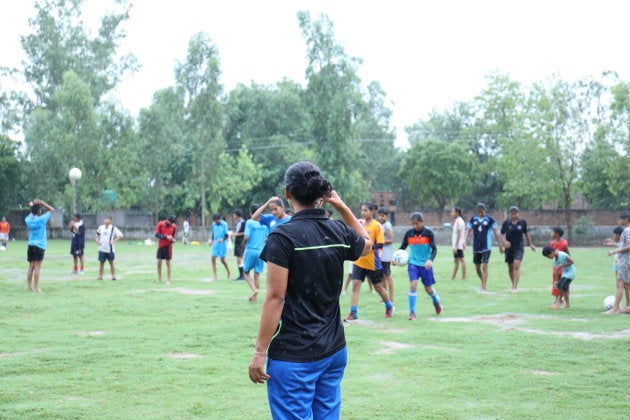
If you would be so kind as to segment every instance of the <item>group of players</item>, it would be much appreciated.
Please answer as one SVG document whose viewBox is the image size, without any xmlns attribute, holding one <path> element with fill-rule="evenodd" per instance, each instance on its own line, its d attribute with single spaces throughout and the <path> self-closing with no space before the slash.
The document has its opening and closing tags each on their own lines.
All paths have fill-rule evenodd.
<svg viewBox="0 0 630 420">
<path fill-rule="evenodd" d="M 531 250 L 536 251 L 525 220 L 520 217 L 518 208 L 514 206 L 509 209 L 510 216 L 498 230 L 496 222 L 487 213 L 486 205 L 478 202 L 475 215 L 465 224 L 460 208 L 452 208 L 453 225 L 452 246 L 454 265 L 451 281 L 455 278 L 461 266 L 462 280 L 467 276 L 464 252 L 468 239 L 472 234 L 473 262 L 481 284 L 480 293 L 487 293 L 488 267 L 494 237 L 505 257 L 513 292 L 517 291 L 526 239 Z M 282 199 L 275 195 L 262 205 L 251 205 L 251 218 L 245 221 L 241 209 L 233 211 L 234 228 L 231 232 L 227 223 L 219 214 L 213 215 L 211 234 L 207 242 L 212 248 L 211 253 L 213 280 L 217 279 L 216 259 L 220 260 L 231 278 L 230 270 L 226 260 L 228 239 L 232 240 L 239 273 L 235 280 L 245 280 L 251 289 L 250 302 L 257 299 L 264 263 L 259 257 L 269 233 L 277 226 L 292 219 Z M 344 290 L 351 281 L 350 312 L 345 321 L 358 320 L 359 291 L 366 278 L 385 304 L 385 317 L 390 318 L 394 312 L 394 294 L 391 270 L 393 247 L 393 229 L 389 220 L 388 209 L 366 201 L 361 207 L 361 220 L 374 245 L 372 251 L 352 263 Z M 417 282 L 421 282 L 435 309 L 436 314 L 441 314 L 442 308 L 436 289 L 432 266 L 437 253 L 433 231 L 425 226 L 422 212 L 413 212 L 410 218 L 412 228 L 405 232 L 400 248 L 409 250 L 408 274 L 410 283 L 408 295 L 409 320 L 416 319 Z M 543 255 L 553 260 L 552 294 L 555 299 L 549 309 L 570 308 L 569 285 L 575 277 L 576 270 L 561 228 L 553 227 L 551 242 L 543 248 Z M 25 220 L 29 233 L 27 256 L 29 267 L 27 277 L 29 291 L 39 292 L 39 275 L 46 247 L 46 224 L 55 208 L 36 198 L 30 203 L 31 211 Z M 630 289 L 630 212 L 626 211 L 621 214 L 618 227 L 614 232 L 615 237 L 603 244 L 617 247 L 608 255 L 616 255 L 615 268 L 617 287 L 614 306 L 607 313 L 630 312 L 619 307 L 625 291 L 627 301 Z M 177 229 L 175 216 L 171 215 L 157 223 L 154 234 L 158 241 L 157 254 L 157 283 L 162 283 L 162 264 L 166 264 L 166 284 L 171 284 L 171 262 Z M 96 232 L 95 241 L 98 245 L 99 274 L 97 280 L 103 280 L 105 262 L 109 263 L 112 281 L 116 280 L 114 244 L 124 237 L 122 232 L 113 225 L 110 217 L 106 216 Z M 74 214 L 69 226 L 72 235 L 70 251 L 73 257 L 73 274 L 84 274 L 85 227 L 80 214 Z M 0 223 L 0 240 L 5 248 L 10 226 L 4 217 Z M 184 237 L 187 244 L 188 228 Z"/>
</svg>

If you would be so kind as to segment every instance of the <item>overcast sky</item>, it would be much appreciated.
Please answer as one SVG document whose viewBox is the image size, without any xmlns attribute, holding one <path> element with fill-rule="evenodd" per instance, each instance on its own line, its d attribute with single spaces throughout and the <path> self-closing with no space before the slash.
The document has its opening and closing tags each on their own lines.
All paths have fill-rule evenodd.
<svg viewBox="0 0 630 420">
<path fill-rule="evenodd" d="M 115 94 L 123 106 L 135 116 L 139 109 L 149 106 L 154 91 L 174 84 L 173 69 L 176 61 L 184 61 L 188 42 L 196 32 L 207 32 L 219 48 L 222 71 L 222 82 L 227 93 L 238 83 L 272 84 L 285 77 L 303 83 L 306 64 L 306 47 L 300 33 L 296 15 L 299 10 L 310 11 L 313 18 L 324 12 L 333 21 L 335 36 L 348 54 L 363 59 L 359 74 L 365 87 L 371 81 L 380 81 L 394 112 L 393 122 L 399 135 L 398 145 L 406 143 L 404 128 L 427 116 L 431 109 L 447 109 L 456 101 L 468 101 L 484 88 L 486 75 L 495 70 L 506 72 L 513 78 L 526 84 L 543 79 L 555 73 L 567 80 L 599 75 L 603 70 L 616 70 L 624 80 L 630 80 L 629 26 L 630 2 L 624 0 L 568 1 L 540 0 L 521 1 L 507 0 L 440 0 L 428 1 L 396 0 L 383 1 L 331 0 L 235 0 L 229 1 L 199 0 L 132 0 L 133 5 L 130 16 L 124 27 L 128 34 L 121 51 L 135 54 L 141 66 L 140 71 L 125 79 Z M 34 15 L 33 0 L 0 0 L 0 66 L 17 66 L 22 58 L 19 37 L 29 32 L 27 19 Z M 103 11 L 103 0 L 86 0 L 92 15 L 99 16 Z"/>
</svg>

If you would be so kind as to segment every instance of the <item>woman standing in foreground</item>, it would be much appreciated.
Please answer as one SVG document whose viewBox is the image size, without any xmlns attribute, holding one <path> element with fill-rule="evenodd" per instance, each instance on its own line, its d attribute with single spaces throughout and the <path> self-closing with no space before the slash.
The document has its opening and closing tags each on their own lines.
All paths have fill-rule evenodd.
<svg viewBox="0 0 630 420">
<path fill-rule="evenodd" d="M 253 383 L 267 383 L 269 405 L 274 419 L 306 418 L 319 419 L 339 419 L 341 401 L 340 386 L 347 360 L 345 337 L 340 313 L 339 300 L 342 287 L 345 260 L 354 260 L 370 252 L 372 244 L 364 228 L 313 163 L 303 161 L 294 164 L 287 169 L 284 179 L 286 197 L 295 213 L 290 221 L 275 228 L 268 238 L 260 258 L 267 262 L 267 287 L 254 354 L 249 365 L 249 376 Z M 317 208 L 326 203 L 330 204 L 338 213 L 343 222 L 327 218 L 324 208 Z M 265 373 L 265 358 L 268 359 Z"/>
</svg>

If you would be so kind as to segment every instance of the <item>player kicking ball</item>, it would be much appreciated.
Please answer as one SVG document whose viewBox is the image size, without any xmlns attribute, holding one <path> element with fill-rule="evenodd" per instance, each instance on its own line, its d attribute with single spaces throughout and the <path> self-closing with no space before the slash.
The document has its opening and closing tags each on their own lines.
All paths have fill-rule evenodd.
<svg viewBox="0 0 630 420">
<path fill-rule="evenodd" d="M 433 261 L 437 254 L 437 249 L 433 232 L 424 226 L 424 219 L 422 213 L 418 212 L 411 213 L 411 223 L 413 227 L 405 233 L 400 249 L 409 249 L 408 273 L 410 282 L 409 297 L 409 313 L 408 320 L 416 320 L 416 305 L 418 281 L 421 280 L 427 294 L 431 297 L 435 310 L 436 314 L 440 314 L 442 310 L 439 297 L 433 287 L 435 283 L 432 267 Z M 391 262 L 396 265 L 396 258 Z"/>
</svg>

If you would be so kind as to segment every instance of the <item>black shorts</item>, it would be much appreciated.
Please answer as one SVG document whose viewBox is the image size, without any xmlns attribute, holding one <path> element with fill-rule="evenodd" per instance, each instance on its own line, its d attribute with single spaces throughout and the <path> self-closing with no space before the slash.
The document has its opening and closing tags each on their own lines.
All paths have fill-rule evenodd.
<svg viewBox="0 0 630 420">
<path fill-rule="evenodd" d="M 353 264 L 352 269 L 352 274 L 351 276 L 352 280 L 356 280 L 364 282 L 366 275 L 373 284 L 377 284 L 381 282 L 383 278 L 382 274 L 382 270 L 371 270 L 365 269 Z"/>
<path fill-rule="evenodd" d="M 573 279 L 562 277 L 557 283 L 557 288 L 565 292 L 568 292 L 569 290 L 570 283 L 571 283 Z"/>
<path fill-rule="evenodd" d="M 75 248 L 72 244 L 71 247 L 70 253 L 71 255 L 80 257 L 84 255 L 84 249 L 82 248 Z"/>
<path fill-rule="evenodd" d="M 166 260 L 171 260 L 172 258 L 172 245 L 168 244 L 170 245 L 160 248 L 157 249 L 156 257 L 157 259 Z"/>
<path fill-rule="evenodd" d="M 30 262 L 43 261 L 45 252 L 45 250 L 36 246 L 30 245 L 29 244 L 27 251 L 27 261 Z"/>
<path fill-rule="evenodd" d="M 391 262 L 389 261 L 383 261 L 381 262 L 382 266 L 382 274 L 386 276 L 390 276 L 391 274 Z"/>
<path fill-rule="evenodd" d="M 234 256 L 237 257 L 243 257 L 245 248 L 242 242 L 240 243 L 235 243 L 234 246 Z"/>
<path fill-rule="evenodd" d="M 491 251 L 487 250 L 489 251 L 479 252 L 480 253 L 475 252 L 473 258 L 473 262 L 475 265 L 486 264 L 489 262 Z"/>
<path fill-rule="evenodd" d="M 463 249 L 457 249 L 456 253 L 455 251 L 454 254 L 454 259 L 460 259 L 464 258 L 464 253 Z"/>
<path fill-rule="evenodd" d="M 505 249 L 505 262 L 508 263 L 512 263 L 516 260 L 521 261 L 523 260 L 524 252 L 524 248 L 520 247 L 520 248 L 513 249 L 511 248 Z"/>
<path fill-rule="evenodd" d="M 115 259 L 115 255 L 113 252 L 109 253 L 101 252 L 99 250 L 98 257 L 99 262 L 103 263 L 106 261 L 108 261 L 113 262 Z"/>
</svg>

